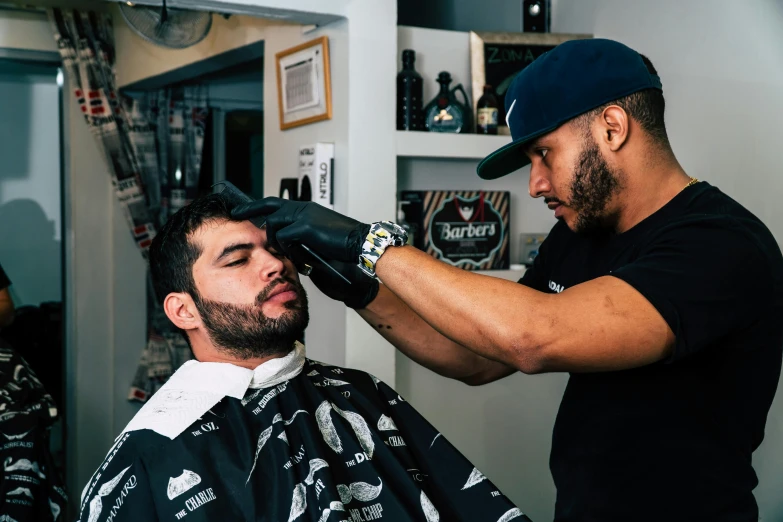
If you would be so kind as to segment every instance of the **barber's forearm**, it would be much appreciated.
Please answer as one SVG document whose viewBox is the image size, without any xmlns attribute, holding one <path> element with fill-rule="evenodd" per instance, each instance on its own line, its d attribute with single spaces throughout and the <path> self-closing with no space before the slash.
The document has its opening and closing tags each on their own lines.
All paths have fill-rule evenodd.
<svg viewBox="0 0 783 522">
<path fill-rule="evenodd" d="M 494 361 L 484 358 L 447 338 L 434 329 L 387 288 L 381 284 L 377 298 L 366 308 L 358 311 L 359 315 L 399 350 L 407 356 L 423 366 L 441 375 L 471 384 L 482 384 L 509 374 L 514 371 Z"/>
<path fill-rule="evenodd" d="M 389 248 L 376 264 L 376 272 L 383 283 L 427 323 L 450 339 L 481 356 L 529 373 L 538 372 L 534 354 L 527 347 L 536 330 L 532 319 L 542 293 L 509 281 L 470 272 L 445 264 L 410 246 Z"/>
</svg>

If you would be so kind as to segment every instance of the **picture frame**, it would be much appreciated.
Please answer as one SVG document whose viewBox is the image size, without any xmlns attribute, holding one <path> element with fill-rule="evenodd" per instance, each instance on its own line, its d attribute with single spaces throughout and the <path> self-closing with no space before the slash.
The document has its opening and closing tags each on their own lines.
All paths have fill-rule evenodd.
<svg viewBox="0 0 783 522">
<path fill-rule="evenodd" d="M 569 40 L 593 38 L 588 34 L 477 32 L 470 31 L 470 44 L 471 82 L 474 114 L 476 113 L 478 100 L 481 96 L 484 85 L 491 85 L 497 98 L 499 108 L 498 115 L 498 134 L 508 135 L 509 131 L 505 120 L 504 98 L 508 88 L 516 75 L 536 58 L 560 44 Z"/>
<path fill-rule="evenodd" d="M 329 40 L 327 36 L 323 36 L 279 52 L 275 54 L 276 65 L 280 129 L 284 130 L 332 118 L 331 81 L 330 77 Z"/>
</svg>

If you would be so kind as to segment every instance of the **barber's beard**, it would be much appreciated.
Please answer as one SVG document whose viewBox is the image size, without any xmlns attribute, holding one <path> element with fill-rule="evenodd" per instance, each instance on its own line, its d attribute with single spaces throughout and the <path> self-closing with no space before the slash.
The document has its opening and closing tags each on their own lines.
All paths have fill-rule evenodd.
<svg viewBox="0 0 783 522">
<path fill-rule="evenodd" d="M 239 360 L 243 360 L 288 354 L 293 347 L 295 341 L 300 340 L 309 321 L 309 316 L 306 292 L 300 283 L 294 280 L 281 278 L 274 281 L 258 295 L 253 305 L 239 305 L 203 299 L 200 295 L 195 296 L 194 301 L 208 335 L 214 346 L 224 353 Z M 288 283 L 294 286 L 297 297 L 283 305 L 287 310 L 276 318 L 270 318 L 263 313 L 262 305 L 276 285 Z"/>
<path fill-rule="evenodd" d="M 594 142 L 586 141 L 584 148 L 580 154 L 571 187 L 571 196 L 568 206 L 578 214 L 573 231 L 582 234 L 592 234 L 613 231 L 616 227 L 619 217 L 616 213 L 611 213 L 607 209 L 611 200 L 622 188 L 619 172 L 613 170 L 606 162 L 597 146 Z"/>
</svg>

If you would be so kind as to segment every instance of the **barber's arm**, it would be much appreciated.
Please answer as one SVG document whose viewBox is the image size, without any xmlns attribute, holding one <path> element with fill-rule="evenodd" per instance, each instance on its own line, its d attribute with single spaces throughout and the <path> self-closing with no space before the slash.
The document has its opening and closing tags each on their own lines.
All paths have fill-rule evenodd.
<svg viewBox="0 0 783 522">
<path fill-rule="evenodd" d="M 670 353 L 674 344 L 674 335 L 667 323 L 654 306 L 629 284 L 617 278 L 603 277 L 573 287 L 559 294 L 548 294 L 511 282 L 451 267 L 410 246 L 388 247 L 375 266 L 376 273 L 390 291 L 432 329 L 453 342 L 481 357 L 526 373 L 538 373 L 552 371 L 606 371 L 639 367 L 662 359 Z M 305 244 L 327 258 L 347 262 L 356 262 L 370 227 L 357 221 L 313 203 L 291 202 L 277 198 L 267 198 L 235 209 L 234 217 L 241 219 L 260 214 L 267 216 L 267 229 L 286 252 L 296 245 Z M 401 310 L 397 304 L 382 307 L 373 301 L 368 310 L 384 308 L 379 318 L 389 319 Z M 465 352 L 446 351 L 444 359 L 455 365 Z M 407 333 L 407 339 L 415 339 L 415 333 Z"/>
<path fill-rule="evenodd" d="M 662 359 L 669 354 L 674 344 L 674 334 L 658 311 L 633 287 L 618 278 L 603 277 L 577 285 L 558 294 L 547 294 L 516 283 L 470 272 L 449 266 L 414 248 L 406 246 L 388 249 L 376 264 L 376 271 L 386 286 L 433 327 L 478 354 L 530 374 L 554 371 L 609 371 L 643 366 Z"/>
<path fill-rule="evenodd" d="M 364 320 L 400 351 L 418 363 L 443 376 L 459 380 L 470 385 L 478 385 L 488 383 L 514 373 L 515 369 L 501 363 L 484 358 L 449 339 L 429 325 L 415 312 L 386 287 L 362 272 L 355 263 L 329 262 L 353 283 L 349 285 L 320 263 L 314 263 L 310 278 L 319 289 L 330 298 L 343 302 L 348 306 L 355 309 Z"/>
</svg>

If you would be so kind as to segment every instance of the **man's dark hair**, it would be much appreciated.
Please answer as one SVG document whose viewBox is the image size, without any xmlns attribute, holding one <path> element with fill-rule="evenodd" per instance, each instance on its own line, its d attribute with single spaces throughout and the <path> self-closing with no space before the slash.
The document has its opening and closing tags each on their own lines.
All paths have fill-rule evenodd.
<svg viewBox="0 0 783 522">
<path fill-rule="evenodd" d="M 157 299 L 162 303 L 168 294 L 174 292 L 188 292 L 194 299 L 198 297 L 192 270 L 194 264 L 201 254 L 201 247 L 189 238 L 199 227 L 208 222 L 220 220 L 231 220 L 230 211 L 237 204 L 221 194 L 212 194 L 197 199 L 171 216 L 153 240 L 149 252 L 149 261 L 152 280 Z"/>
<path fill-rule="evenodd" d="M 589 132 L 590 125 L 606 108 L 612 105 L 616 105 L 624 109 L 629 116 L 638 122 L 644 131 L 650 136 L 654 143 L 664 148 L 669 149 L 670 145 L 664 122 L 665 103 L 662 91 L 658 89 L 645 89 L 605 104 L 575 118 L 574 121 L 585 133 Z M 657 75 L 657 71 L 650 60 L 645 55 L 640 55 L 650 74 Z"/>
</svg>

